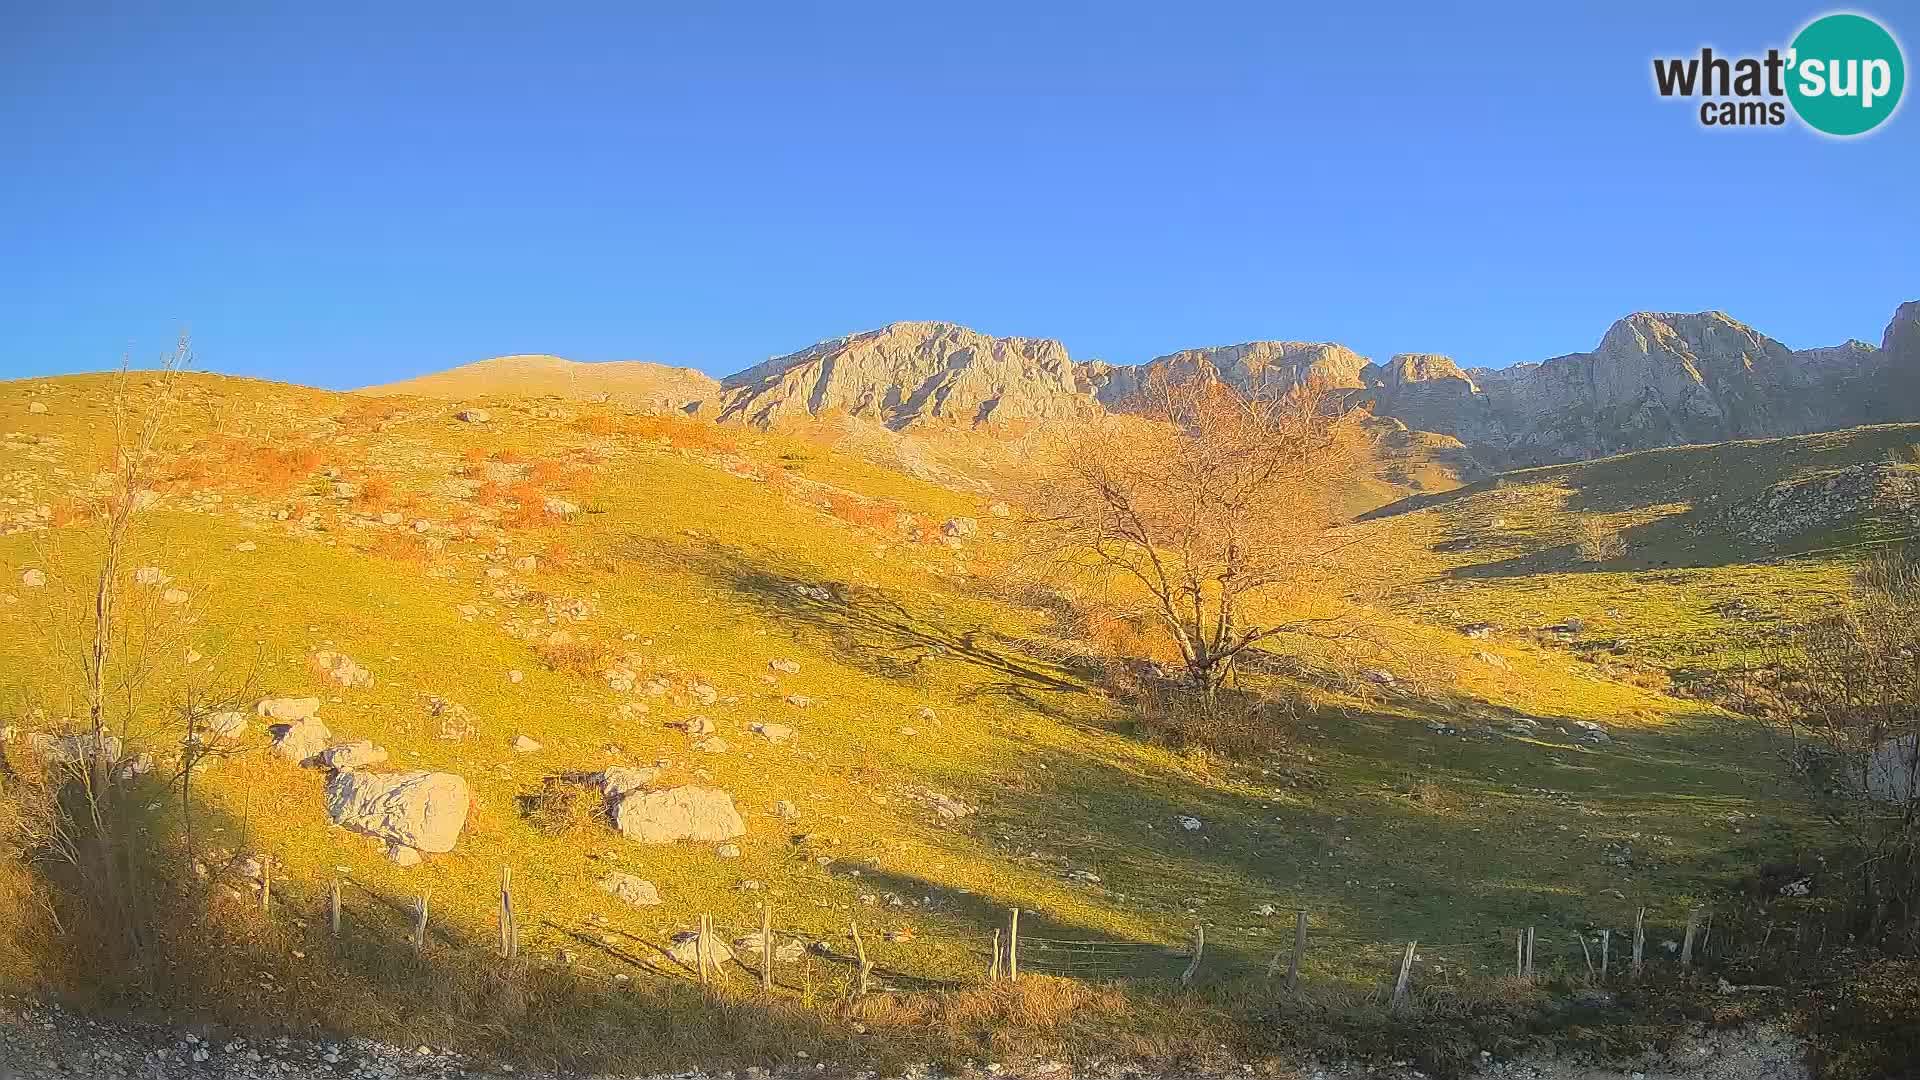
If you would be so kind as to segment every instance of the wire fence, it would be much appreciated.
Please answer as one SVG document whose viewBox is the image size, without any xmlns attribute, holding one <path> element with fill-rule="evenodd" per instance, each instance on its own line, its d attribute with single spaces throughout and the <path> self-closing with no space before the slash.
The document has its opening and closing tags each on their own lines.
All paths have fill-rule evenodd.
<svg viewBox="0 0 1920 1080">
<path fill-rule="evenodd" d="M 1849 942 L 1813 910 L 1780 911 L 1750 902 L 1669 910 L 1653 923 L 1644 907 L 1618 927 L 1511 926 L 1442 941 L 1396 941 L 1332 932 L 1326 921 L 1298 909 L 1264 947 L 1250 947 L 1243 931 L 1232 947 L 1208 949 L 1206 925 L 1196 924 L 1185 942 L 1127 940 L 1113 937 L 1021 934 L 1019 908 L 1009 908 L 1005 924 L 981 935 L 981 948 L 960 950 L 977 961 L 976 974 L 937 978 L 878 963 L 871 949 L 874 929 L 850 914 L 844 935 L 776 923 L 771 901 L 762 903 L 758 924 L 722 924 L 703 912 L 694 927 L 662 943 L 654 935 L 613 925 L 598 916 L 582 927 L 540 921 L 563 940 L 591 949 L 637 973 L 726 983 L 744 974 L 768 993 L 825 989 L 857 995 L 879 990 L 948 989 L 1038 975 L 1098 982 L 1178 981 L 1181 985 L 1259 976 L 1297 989 L 1304 980 L 1375 971 L 1397 1006 L 1417 990 L 1449 987 L 1487 978 L 1559 979 L 1600 987 L 1654 975 L 1763 970 L 1791 975 Z M 317 912 L 277 895 L 270 859 L 255 884 L 262 915 L 284 910 L 315 917 L 332 936 L 372 933 L 418 950 L 487 948 L 509 963 L 520 958 L 521 922 L 510 872 L 503 867 L 497 905 L 491 913 L 498 939 L 482 945 L 436 923 L 426 894 L 409 903 L 359 887 L 376 905 L 348 919 L 340 880 L 334 880 Z M 898 963 L 917 943 L 897 935 L 884 939 L 886 957 Z"/>
</svg>

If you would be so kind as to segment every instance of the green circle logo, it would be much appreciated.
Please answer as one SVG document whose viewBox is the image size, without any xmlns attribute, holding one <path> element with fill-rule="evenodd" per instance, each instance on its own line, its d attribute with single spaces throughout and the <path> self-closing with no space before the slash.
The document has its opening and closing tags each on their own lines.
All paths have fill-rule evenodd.
<svg viewBox="0 0 1920 1080">
<path fill-rule="evenodd" d="M 1881 124 L 1896 110 L 1904 87 L 1904 59 L 1898 43 L 1886 29 L 1872 19 L 1857 14 L 1842 13 L 1823 16 L 1806 26 L 1793 40 L 1789 57 L 1788 97 L 1796 113 L 1807 125 L 1825 134 L 1844 137 L 1866 133 Z"/>
</svg>

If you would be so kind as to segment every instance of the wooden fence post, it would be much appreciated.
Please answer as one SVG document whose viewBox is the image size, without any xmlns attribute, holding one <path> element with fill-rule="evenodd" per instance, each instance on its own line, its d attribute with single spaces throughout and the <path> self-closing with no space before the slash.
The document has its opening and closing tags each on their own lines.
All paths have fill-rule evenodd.
<svg viewBox="0 0 1920 1080">
<path fill-rule="evenodd" d="M 1533 981 L 1535 977 L 1535 945 L 1536 931 L 1534 927 L 1529 926 L 1526 930 L 1525 937 L 1525 976 L 1528 981 Z"/>
<path fill-rule="evenodd" d="M 1308 953 L 1308 912 L 1297 910 L 1294 914 L 1294 955 L 1286 963 L 1286 991 L 1300 990 L 1300 962 Z"/>
<path fill-rule="evenodd" d="M 517 955 L 517 925 L 512 899 L 511 876 L 510 867 L 503 866 L 501 873 L 501 886 L 498 918 L 499 922 L 500 952 L 502 959 L 511 960 Z"/>
<path fill-rule="evenodd" d="M 1696 908 L 1689 911 L 1685 930 L 1680 962 L 1682 969 L 1686 970 L 1691 968 L 1695 943 L 1695 937 L 1699 927 L 1700 910 Z"/>
<path fill-rule="evenodd" d="M 414 935 L 414 945 L 417 950 L 423 950 L 426 941 L 428 918 L 428 894 L 424 892 L 418 897 Z"/>
<path fill-rule="evenodd" d="M 775 953 L 772 933 L 771 902 L 763 899 L 761 925 L 762 966 L 761 979 L 763 993 L 771 995 L 774 985 L 773 966 Z"/>
<path fill-rule="evenodd" d="M 1192 960 L 1181 976 L 1182 985 L 1190 985 L 1201 965 L 1204 951 L 1204 926 L 1196 923 L 1195 932 L 1195 940 Z"/>
<path fill-rule="evenodd" d="M 1402 957 L 1392 997 L 1391 1007 L 1396 1011 L 1404 1008 L 1408 997 L 1411 966 L 1415 958 L 1417 941 L 1407 944 Z"/>
<path fill-rule="evenodd" d="M 1018 948 L 1019 910 L 1017 906 L 1011 908 L 1008 940 L 1007 959 L 1008 981 L 1017 981 L 1019 973 L 1018 964 Z"/>
<path fill-rule="evenodd" d="M 1523 979 L 1526 973 L 1525 966 L 1525 942 L 1526 932 L 1523 928 L 1516 930 L 1516 960 L 1515 975 L 1516 979 Z"/>
<path fill-rule="evenodd" d="M 1601 934 L 1601 958 L 1600 973 L 1602 984 L 1606 982 L 1609 973 L 1610 945 L 1611 929 L 1602 929 Z"/>
<path fill-rule="evenodd" d="M 709 916 L 704 913 L 699 916 L 696 932 L 696 956 L 699 980 L 703 986 L 708 985 L 709 979 L 708 972 L 709 950 Z"/>
<path fill-rule="evenodd" d="M 1581 946 L 1585 963 L 1589 973 L 1589 984 L 1593 983 L 1598 977 L 1587 942 L 1584 936 L 1584 932 L 1577 932 L 1576 937 Z"/>
<path fill-rule="evenodd" d="M 864 996 L 868 991 L 868 983 L 871 967 L 858 926 L 857 919 L 852 919 L 851 930 L 858 968 L 857 994 Z"/>
<path fill-rule="evenodd" d="M 329 897 L 329 919 L 332 937 L 339 937 L 341 932 L 341 893 L 339 880 L 337 876 L 332 881 Z"/>
<path fill-rule="evenodd" d="M 1643 975 L 1645 958 L 1645 944 L 1646 936 L 1645 921 L 1646 909 L 1643 905 L 1636 912 L 1630 964 L 1630 973 L 1636 981 Z"/>
<path fill-rule="evenodd" d="M 990 971 L 990 982 L 997 982 L 1001 979 L 1003 964 L 1003 944 L 1002 940 L 1003 930 L 995 927 L 993 935 L 993 942 L 992 961 Z"/>
<path fill-rule="evenodd" d="M 272 884 L 272 856 L 268 854 L 263 854 L 260 859 L 262 872 L 260 904 L 260 910 L 264 913 L 270 913 Z"/>
</svg>

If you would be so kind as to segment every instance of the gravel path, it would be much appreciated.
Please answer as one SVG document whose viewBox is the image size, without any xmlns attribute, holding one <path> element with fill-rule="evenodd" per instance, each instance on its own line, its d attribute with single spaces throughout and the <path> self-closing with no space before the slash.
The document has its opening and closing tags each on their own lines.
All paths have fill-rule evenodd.
<svg viewBox="0 0 1920 1080">
<path fill-rule="evenodd" d="M 473 1061 L 433 1047 L 400 1048 L 360 1039 L 333 1042 L 280 1038 L 258 1040 L 206 1030 L 195 1031 L 76 1015 L 54 1006 L 16 999 L 0 999 L 0 1080 L 450 1080 L 582 1080 L 586 1078 L 539 1072 L 517 1072 L 508 1064 Z M 1764 1026 L 1738 1031 L 1700 1034 L 1680 1040 L 1672 1052 L 1632 1070 L 1604 1069 L 1547 1060 L 1489 1062 L 1479 1075 L 1489 1080 L 1809 1080 L 1800 1042 L 1780 1030 Z M 1254 1071 L 1210 1077 L 1163 1077 L 1125 1069 L 1087 1075 L 1054 1062 L 1013 1069 L 992 1064 L 971 1080 L 1242 1080 Z M 1424 1074 L 1404 1066 L 1307 1066 L 1290 1073 L 1262 1073 L 1263 1080 L 1419 1080 Z M 678 1074 L 645 1080 L 777 1080 L 764 1070 L 752 1069 L 742 1074 Z M 870 1072 L 848 1077 L 820 1067 L 781 1074 L 778 1080 L 877 1080 Z M 933 1080 L 930 1069 L 910 1069 L 901 1080 Z"/>
</svg>

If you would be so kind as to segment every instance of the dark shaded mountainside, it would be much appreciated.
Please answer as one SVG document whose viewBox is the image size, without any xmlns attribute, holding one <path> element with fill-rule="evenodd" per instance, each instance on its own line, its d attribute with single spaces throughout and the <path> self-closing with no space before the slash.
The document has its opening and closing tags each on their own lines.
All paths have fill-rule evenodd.
<svg viewBox="0 0 1920 1080">
<path fill-rule="evenodd" d="M 895 430 L 943 424 L 974 428 L 1018 427 L 1106 410 L 1124 411 L 1153 374 L 1218 379 L 1243 388 L 1287 386 L 1311 378 L 1351 392 L 1393 430 L 1411 432 L 1442 448 L 1457 440 L 1462 458 L 1495 469 L 1562 463 L 1660 447 L 1806 434 L 1868 424 L 1920 419 L 1920 300 L 1898 307 L 1876 346 L 1856 339 L 1830 347 L 1794 350 L 1723 313 L 1635 313 L 1613 323 L 1594 349 L 1504 368 L 1466 367 L 1443 355 L 1408 353 L 1378 364 L 1337 343 L 1266 341 L 1183 350 L 1136 365 L 1073 360 L 1059 340 L 993 336 L 947 322 L 903 322 L 826 341 L 713 382 L 695 372 L 643 364 L 621 364 L 617 379 L 595 366 L 542 357 L 490 361 L 375 390 L 460 396 L 506 389 L 581 397 L 631 396 L 679 410 L 762 427 L 833 416 L 858 417 Z"/>
</svg>

